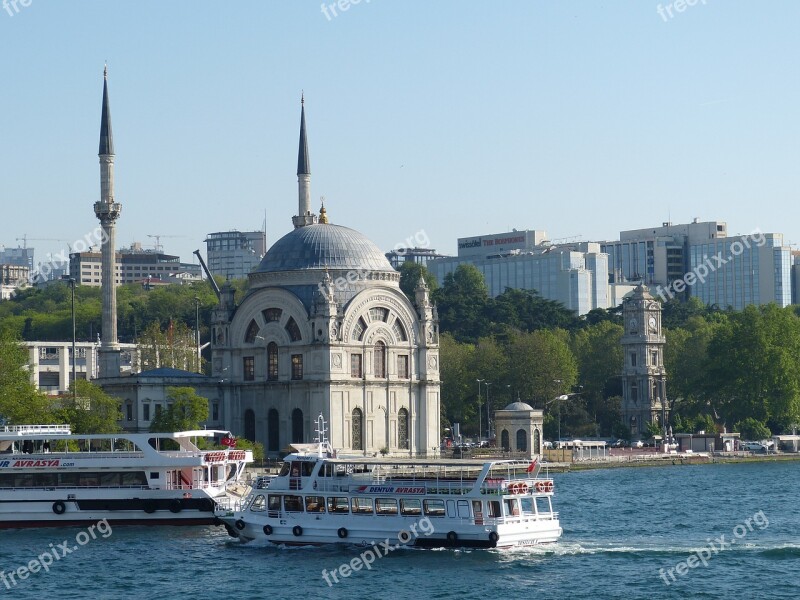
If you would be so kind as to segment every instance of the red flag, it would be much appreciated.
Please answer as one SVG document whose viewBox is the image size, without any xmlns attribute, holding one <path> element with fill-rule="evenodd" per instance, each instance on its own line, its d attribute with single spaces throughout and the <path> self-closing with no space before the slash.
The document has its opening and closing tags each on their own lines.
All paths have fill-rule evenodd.
<svg viewBox="0 0 800 600">
<path fill-rule="evenodd" d="M 230 448 L 234 448 L 236 445 L 236 438 L 226 436 L 226 437 L 222 438 L 221 443 L 223 445 Z"/>
<path fill-rule="evenodd" d="M 530 473 L 534 471 L 536 467 L 537 461 L 539 459 L 534 459 L 527 468 L 527 472 Z"/>
</svg>

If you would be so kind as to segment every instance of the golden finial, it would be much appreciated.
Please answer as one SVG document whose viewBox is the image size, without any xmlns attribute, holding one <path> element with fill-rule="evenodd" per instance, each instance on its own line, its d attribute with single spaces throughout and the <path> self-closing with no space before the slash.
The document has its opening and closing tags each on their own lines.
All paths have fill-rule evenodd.
<svg viewBox="0 0 800 600">
<path fill-rule="evenodd" d="M 327 217 L 327 213 L 325 208 L 324 205 L 324 196 L 322 196 L 321 199 L 321 206 L 320 210 L 319 223 L 323 224 L 327 224 L 329 222 Z"/>
</svg>

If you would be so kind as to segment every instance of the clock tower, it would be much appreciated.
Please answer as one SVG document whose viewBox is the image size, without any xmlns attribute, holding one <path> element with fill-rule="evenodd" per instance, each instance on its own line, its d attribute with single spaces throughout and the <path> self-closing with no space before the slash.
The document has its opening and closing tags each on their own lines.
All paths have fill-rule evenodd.
<svg viewBox="0 0 800 600">
<path fill-rule="evenodd" d="M 640 437 L 646 433 L 648 423 L 655 423 L 663 428 L 669 421 L 669 406 L 666 399 L 666 373 L 664 367 L 664 348 L 665 342 L 661 321 L 661 305 L 652 296 L 644 286 L 640 284 L 623 302 L 624 333 L 621 341 L 624 357 L 622 380 L 623 391 L 622 414 L 623 423 L 630 428 L 632 436 Z"/>
</svg>

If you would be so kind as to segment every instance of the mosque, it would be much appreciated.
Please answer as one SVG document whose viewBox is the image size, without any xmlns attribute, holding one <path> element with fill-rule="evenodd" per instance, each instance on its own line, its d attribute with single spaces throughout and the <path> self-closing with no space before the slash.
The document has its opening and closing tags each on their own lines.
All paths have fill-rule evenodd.
<svg viewBox="0 0 800 600">
<path fill-rule="evenodd" d="M 294 229 L 276 242 L 268 251 L 258 268 L 249 275 L 249 290 L 238 306 L 234 306 L 231 288 L 224 289 L 212 323 L 212 375 L 225 382 L 223 404 L 229 425 L 247 438 L 263 442 L 268 453 L 278 453 L 289 443 L 313 440 L 317 418 L 321 413 L 328 424 L 328 436 L 333 446 L 350 452 L 422 455 L 434 453 L 439 447 L 440 403 L 438 324 L 427 286 L 421 280 L 416 289 L 414 306 L 399 288 L 399 276 L 378 247 L 359 232 L 330 222 L 323 205 L 318 216 L 310 208 L 310 166 L 304 107 L 302 100 L 298 165 L 299 208 L 292 220 Z"/>
<path fill-rule="evenodd" d="M 245 438 L 264 444 L 267 455 L 278 456 L 290 443 L 314 441 L 320 414 L 326 420 L 328 440 L 340 451 L 365 455 L 428 456 L 437 454 L 440 440 L 440 379 L 438 318 L 423 279 L 417 284 L 413 304 L 399 288 L 399 276 L 378 247 L 358 231 L 331 222 L 323 205 L 317 215 L 311 211 L 310 190 L 311 176 L 304 103 L 302 98 L 298 168 L 299 213 L 292 218 L 293 229 L 271 247 L 256 270 L 250 273 L 248 291 L 237 306 L 231 285 L 224 285 L 211 322 L 211 377 L 164 369 L 127 378 L 114 377 L 116 349 L 116 301 L 114 289 L 104 291 L 104 352 L 100 356 L 103 387 L 122 396 L 124 406 L 136 421 L 131 426 L 146 429 L 148 424 L 140 419 L 156 396 L 164 402 L 163 388 L 183 379 L 209 400 L 212 407 L 209 425 L 224 427 Z M 104 84 L 101 156 L 102 195 L 96 213 L 113 240 L 115 222 L 120 212 L 113 195 L 113 150 L 107 92 Z M 113 260 L 111 249 L 103 252 L 103 260 Z M 149 387 L 145 394 L 137 380 L 146 381 Z M 113 277 L 103 279 L 104 288 Z"/>
</svg>

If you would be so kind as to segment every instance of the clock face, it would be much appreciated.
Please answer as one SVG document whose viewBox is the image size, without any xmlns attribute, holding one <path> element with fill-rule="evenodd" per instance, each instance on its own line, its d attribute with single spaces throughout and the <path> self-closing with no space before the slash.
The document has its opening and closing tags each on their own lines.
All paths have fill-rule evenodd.
<svg viewBox="0 0 800 600">
<path fill-rule="evenodd" d="M 655 331 L 656 329 L 657 322 L 655 318 L 656 317 L 650 317 L 649 322 L 648 322 L 651 329 Z"/>
</svg>

